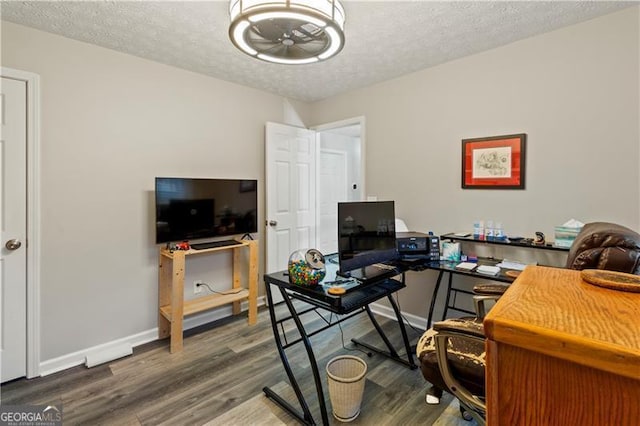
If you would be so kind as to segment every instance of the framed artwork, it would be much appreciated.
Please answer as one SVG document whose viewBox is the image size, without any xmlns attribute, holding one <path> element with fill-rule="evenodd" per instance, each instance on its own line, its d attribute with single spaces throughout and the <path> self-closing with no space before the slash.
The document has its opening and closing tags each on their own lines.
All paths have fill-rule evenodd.
<svg viewBox="0 0 640 426">
<path fill-rule="evenodd" d="M 462 140 L 462 189 L 525 189 L 525 156 L 526 134 L 506 135 Z"/>
</svg>

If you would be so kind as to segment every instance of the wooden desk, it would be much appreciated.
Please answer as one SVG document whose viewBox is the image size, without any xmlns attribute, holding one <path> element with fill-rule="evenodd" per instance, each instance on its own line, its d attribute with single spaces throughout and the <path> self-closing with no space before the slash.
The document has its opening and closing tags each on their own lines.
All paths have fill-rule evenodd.
<svg viewBox="0 0 640 426">
<path fill-rule="evenodd" d="M 593 286 L 581 280 L 579 271 L 529 266 L 519 277 L 489 313 L 484 322 L 487 339 L 487 419 L 489 425 L 640 425 L 640 293 L 621 292 Z"/>
</svg>

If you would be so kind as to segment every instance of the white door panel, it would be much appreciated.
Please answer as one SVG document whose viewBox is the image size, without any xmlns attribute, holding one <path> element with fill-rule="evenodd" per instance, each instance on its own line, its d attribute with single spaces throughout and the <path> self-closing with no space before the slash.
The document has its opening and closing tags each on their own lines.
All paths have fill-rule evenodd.
<svg viewBox="0 0 640 426">
<path fill-rule="evenodd" d="M 0 141 L 0 189 L 2 193 L 0 197 L 0 223 L 1 227 L 0 252 L 0 283 L 2 288 L 0 305 L 2 326 L 2 335 L 0 351 L 1 381 L 5 382 L 26 375 L 26 215 L 26 167 L 27 91 L 26 82 L 3 77 L 2 85 L 0 118 L 2 122 Z M 20 246 L 12 250 L 5 245 L 10 240 L 20 241 Z"/>
<path fill-rule="evenodd" d="M 318 186 L 319 223 L 318 230 L 318 249 L 325 254 L 337 252 L 338 247 L 337 232 L 337 203 L 343 201 L 348 201 L 348 178 L 347 153 L 343 151 L 325 149 L 321 149 L 319 154 L 320 158 L 319 163 L 319 178 L 322 184 Z"/>
<path fill-rule="evenodd" d="M 290 254 L 297 249 L 315 247 L 316 227 L 315 221 L 316 217 L 315 188 L 316 183 L 315 170 L 315 131 L 274 123 L 266 123 L 266 150 L 265 155 L 266 167 L 266 231 L 267 239 L 266 255 L 267 273 L 286 269 Z M 280 300 L 274 293 L 274 302 Z"/>
</svg>

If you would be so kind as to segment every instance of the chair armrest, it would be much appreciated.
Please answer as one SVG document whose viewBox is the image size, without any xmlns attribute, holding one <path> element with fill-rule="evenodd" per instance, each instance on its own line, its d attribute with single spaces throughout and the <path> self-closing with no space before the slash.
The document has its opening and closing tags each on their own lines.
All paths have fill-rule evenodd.
<svg viewBox="0 0 640 426">
<path fill-rule="evenodd" d="M 433 329 L 438 333 L 454 333 L 466 336 L 473 337 L 484 340 L 485 338 L 483 325 L 481 321 L 472 320 L 468 318 L 466 319 L 453 318 L 438 322 L 433 325 Z"/>
<path fill-rule="evenodd" d="M 449 344 L 449 339 L 454 338 L 469 339 L 479 341 L 484 343 L 485 339 L 483 334 L 478 335 L 477 329 L 482 328 L 482 324 L 475 321 L 467 321 L 470 325 L 467 327 L 451 320 L 447 320 L 439 323 L 434 324 L 434 330 L 438 325 L 441 330 L 436 333 L 434 337 L 438 367 L 445 382 L 450 391 L 467 407 L 471 409 L 470 414 L 480 422 L 486 412 L 486 403 L 482 397 L 473 393 L 463 385 L 455 378 L 447 355 Z"/>
<path fill-rule="evenodd" d="M 473 291 L 475 294 L 473 298 L 474 304 L 478 319 L 482 320 L 485 316 L 487 311 L 485 303 L 488 300 L 496 301 L 510 286 L 501 284 L 482 283 L 474 286 Z"/>
<path fill-rule="evenodd" d="M 498 300 L 500 296 L 498 295 L 485 296 L 481 296 L 475 295 L 477 296 L 473 296 L 474 305 L 478 320 L 483 320 L 486 315 L 487 310 L 486 307 L 485 302 L 490 300 L 494 302 Z"/>
<path fill-rule="evenodd" d="M 509 287 L 509 285 L 490 283 L 482 283 L 474 286 L 472 291 L 476 294 L 481 295 L 494 295 L 501 296 Z"/>
</svg>

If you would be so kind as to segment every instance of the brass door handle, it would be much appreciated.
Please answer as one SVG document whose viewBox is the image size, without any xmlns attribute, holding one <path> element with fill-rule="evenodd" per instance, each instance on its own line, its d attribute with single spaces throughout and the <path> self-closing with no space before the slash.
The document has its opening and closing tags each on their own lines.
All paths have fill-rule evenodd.
<svg viewBox="0 0 640 426">
<path fill-rule="evenodd" d="M 20 248 L 22 244 L 18 239 L 11 239 L 6 242 L 5 246 L 7 249 L 12 251 Z"/>
</svg>

